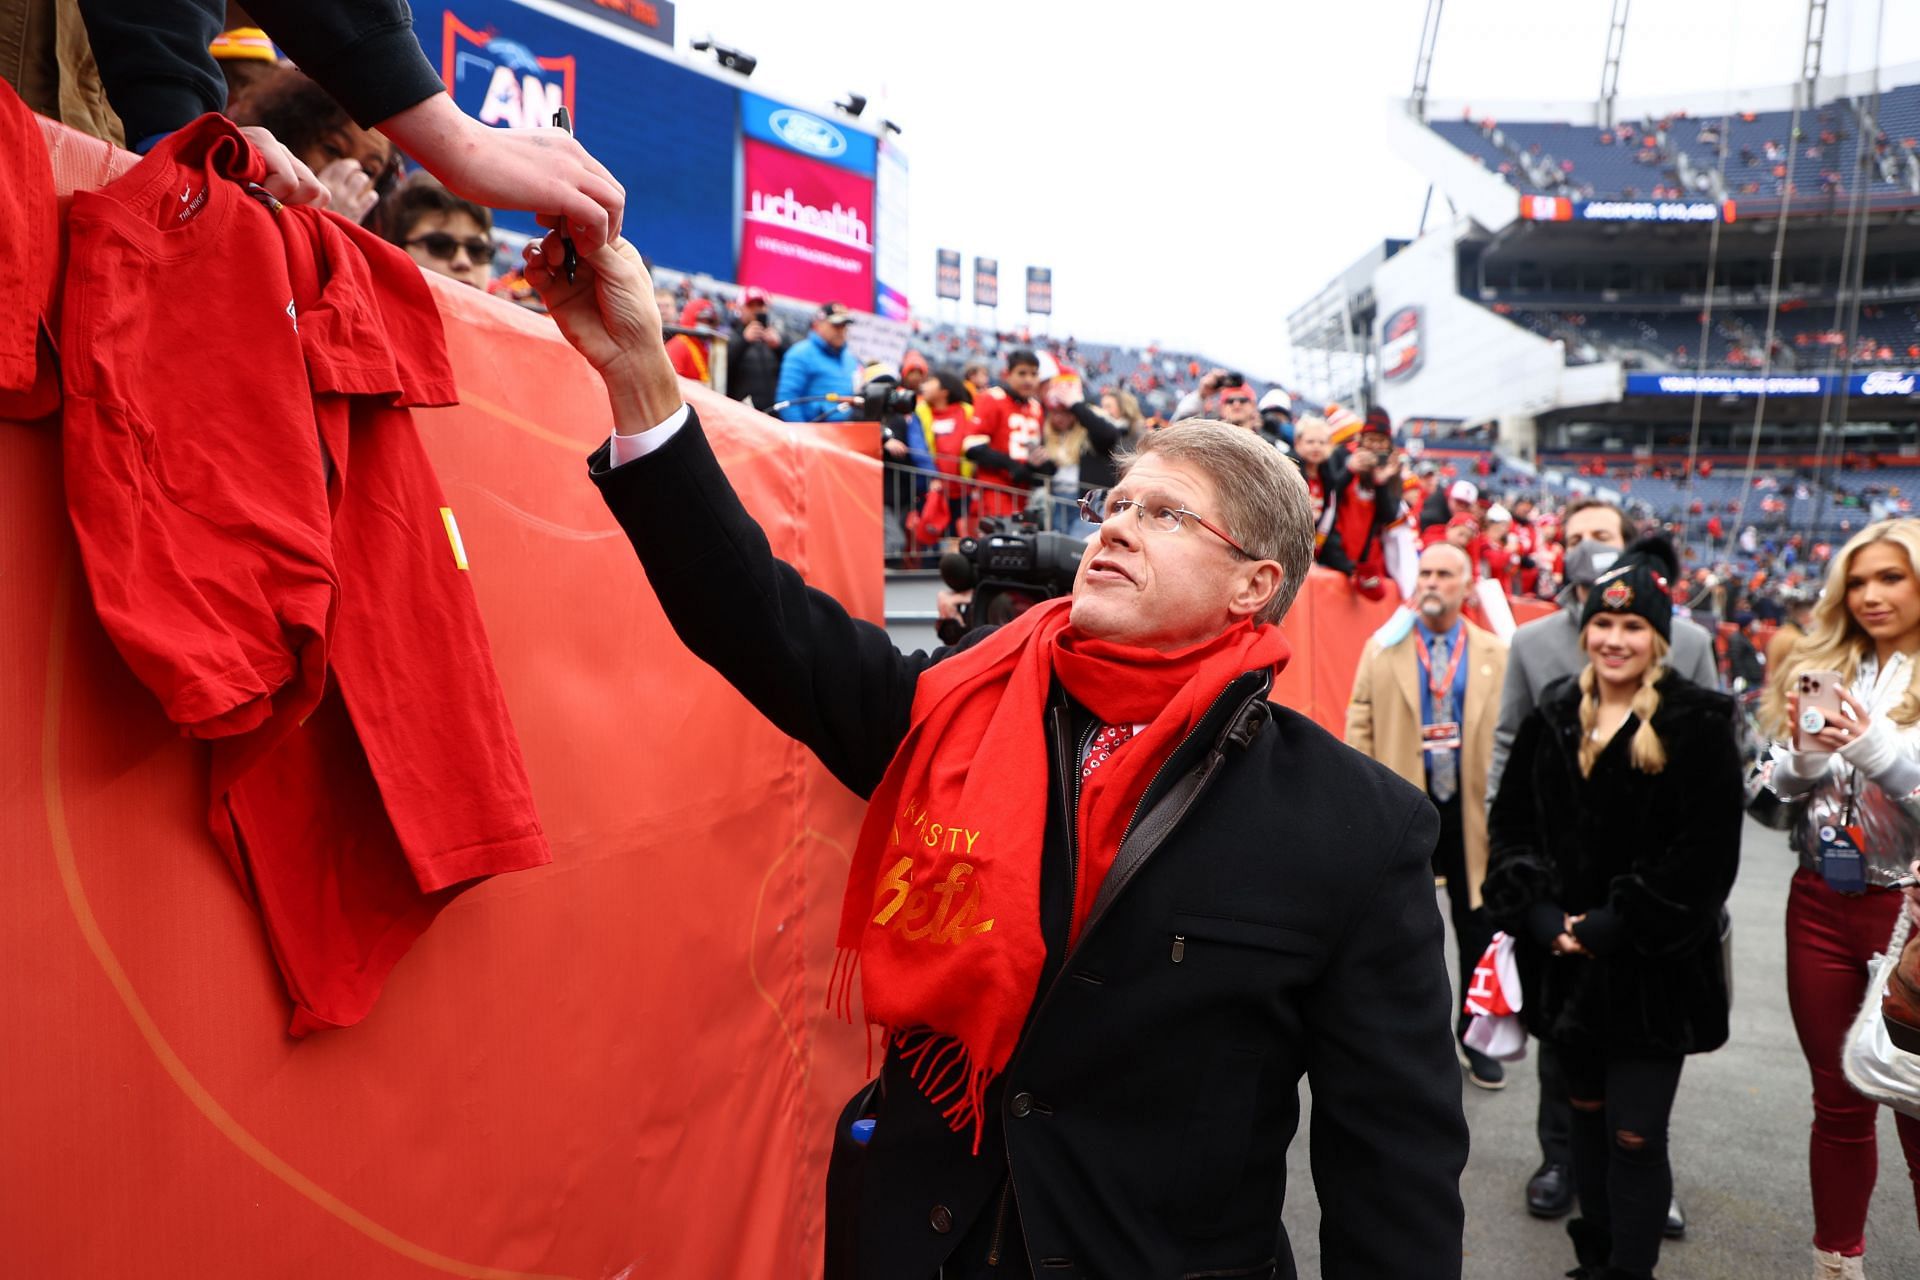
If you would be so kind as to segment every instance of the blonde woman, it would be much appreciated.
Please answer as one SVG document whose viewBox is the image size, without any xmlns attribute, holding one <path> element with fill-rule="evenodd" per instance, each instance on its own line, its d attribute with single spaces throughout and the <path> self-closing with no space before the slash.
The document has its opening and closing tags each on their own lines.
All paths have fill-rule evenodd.
<svg viewBox="0 0 1920 1280">
<path fill-rule="evenodd" d="M 1666 1132 L 1686 1055 L 1715 1049 L 1727 1040 L 1729 1000 L 1718 943 L 1722 909 L 1738 868 L 1744 786 L 1730 698 L 1687 682 L 1668 668 L 1675 563 L 1671 547 L 1640 543 L 1594 583 L 1581 612 L 1581 638 L 1588 662 L 1579 675 L 1551 685 L 1519 731 L 1489 819 L 1489 868 L 1482 892 L 1490 922 L 1515 937 L 1527 1028 L 1559 1052 L 1571 1106 L 1573 1179 L 1582 1216 L 1569 1223 L 1580 1278 L 1648 1280 L 1657 1261 L 1672 1191 Z"/>
<path fill-rule="evenodd" d="M 1790 1009 L 1813 1080 L 1814 1111 L 1809 1154 L 1817 1277 L 1861 1277 L 1865 1218 L 1877 1170 L 1877 1107 L 1847 1086 L 1840 1065 L 1840 1046 L 1866 991 L 1868 959 L 1885 947 L 1900 907 L 1900 894 L 1877 887 L 1901 875 L 1920 849 L 1920 610 L 1920 520 L 1902 519 L 1871 524 L 1845 544 L 1833 560 L 1807 630 L 1770 675 L 1762 717 L 1774 740 L 1771 788 L 1784 799 L 1806 801 L 1790 834 L 1800 865 L 1791 882 L 1787 912 L 1787 968 Z M 1841 713 L 1818 731 L 1815 750 L 1795 751 L 1793 726 L 1799 721 L 1799 678 L 1811 671 L 1839 672 Z M 1896 1115 L 1896 1128 L 1910 1172 L 1920 1186 L 1920 1121 Z M 1857 834 L 1859 857 L 1822 835 Z"/>
</svg>

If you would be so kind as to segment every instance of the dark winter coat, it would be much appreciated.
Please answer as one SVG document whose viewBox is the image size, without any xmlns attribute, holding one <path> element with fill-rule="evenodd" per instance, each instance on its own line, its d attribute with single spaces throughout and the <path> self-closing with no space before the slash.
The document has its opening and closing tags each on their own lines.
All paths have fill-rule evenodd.
<svg viewBox="0 0 1920 1280">
<path fill-rule="evenodd" d="M 732 325 L 732 341 L 728 349 L 728 397 L 735 400 L 750 400 L 754 408 L 764 413 L 775 403 L 781 364 L 787 344 L 770 345 L 763 341 L 749 343 L 744 336 L 748 321 L 744 316 Z"/>
<path fill-rule="evenodd" d="M 1737 872 L 1743 823 L 1743 786 L 1732 699 L 1668 674 L 1660 684 L 1661 704 L 1652 721 L 1668 756 L 1664 771 L 1649 775 L 1632 768 L 1629 743 L 1641 722 L 1630 715 L 1583 779 L 1578 765 L 1580 693 L 1576 677 L 1554 682 L 1519 731 L 1489 818 L 1490 855 L 1483 897 L 1492 923 L 1514 936 L 1523 993 L 1522 1020 L 1542 1040 L 1573 1047 L 1686 1054 L 1714 1050 L 1728 1039 L 1728 997 L 1719 944 L 1721 912 Z M 1550 950 L 1564 914 L 1589 916 L 1574 933 L 1593 956 L 1555 956 Z"/>
<path fill-rule="evenodd" d="M 1463 1216 L 1457 1181 L 1468 1149 L 1451 1033 L 1453 1015 L 1429 864 L 1439 819 L 1421 793 L 1298 714 L 1267 702 L 1271 678 L 1248 673 L 1230 684 L 1149 785 L 1128 847 L 1145 855 L 1131 875 L 1112 872 L 1073 947 L 1066 945 L 1075 871 L 1065 824 L 1074 750 L 1091 733 L 1091 718 L 1056 687 L 1041 715 L 1050 759 L 1039 912 L 1046 957 L 1035 1003 L 1009 1066 L 988 1090 L 983 1141 L 951 1129 L 893 1054 L 833 1125 L 826 1232 L 829 1280 L 969 1280 L 1034 1274 L 1060 1280 L 1204 1276 L 1292 1280 L 1296 1273 L 1282 1214 L 1302 1076 L 1312 1085 L 1311 1163 L 1320 1207 L 1320 1274 L 1327 1280 L 1447 1280 L 1460 1275 Z M 604 445 L 589 471 L 638 552 L 665 613 L 683 642 L 859 795 L 870 795 L 905 733 L 918 675 L 948 653 L 901 655 L 880 628 L 855 618 L 779 560 L 732 490 L 695 419 L 653 454 L 609 470 Z M 847 1127 L 859 1115 L 877 1119 L 868 1145 L 852 1142 Z"/>
</svg>

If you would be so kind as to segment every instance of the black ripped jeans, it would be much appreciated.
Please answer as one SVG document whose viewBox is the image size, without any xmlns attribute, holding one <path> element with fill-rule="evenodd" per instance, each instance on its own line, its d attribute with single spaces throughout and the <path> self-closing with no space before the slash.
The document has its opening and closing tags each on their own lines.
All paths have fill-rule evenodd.
<svg viewBox="0 0 1920 1280">
<path fill-rule="evenodd" d="M 1581 1213 L 1595 1235 L 1611 1241 L 1608 1265 L 1631 1276 L 1650 1276 L 1657 1261 L 1673 1188 L 1668 1153 L 1668 1125 L 1684 1062 L 1684 1056 L 1598 1052 L 1561 1046 L 1559 1054 L 1572 1108 L 1572 1167 Z"/>
</svg>

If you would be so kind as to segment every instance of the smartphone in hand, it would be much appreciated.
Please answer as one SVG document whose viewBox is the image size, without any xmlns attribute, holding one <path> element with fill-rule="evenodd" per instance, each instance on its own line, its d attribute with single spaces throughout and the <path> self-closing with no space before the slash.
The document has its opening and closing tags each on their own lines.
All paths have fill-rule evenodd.
<svg viewBox="0 0 1920 1280">
<path fill-rule="evenodd" d="M 1812 739 L 1828 725 L 1844 718 L 1839 699 L 1842 680 L 1840 673 L 1833 671 L 1805 671 L 1795 678 L 1795 691 L 1798 701 L 1798 716 L 1796 721 L 1794 743 L 1796 751 L 1816 751 L 1824 749 Z"/>
</svg>

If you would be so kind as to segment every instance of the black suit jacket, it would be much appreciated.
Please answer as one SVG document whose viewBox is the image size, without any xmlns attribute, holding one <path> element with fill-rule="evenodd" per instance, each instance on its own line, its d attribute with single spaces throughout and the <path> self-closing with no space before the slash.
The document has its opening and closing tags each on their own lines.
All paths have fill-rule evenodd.
<svg viewBox="0 0 1920 1280">
<path fill-rule="evenodd" d="M 1463 1215 L 1457 1185 L 1468 1147 L 1452 1044 L 1452 1006 L 1429 862 L 1439 824 L 1425 796 L 1299 715 L 1266 702 L 1267 677 L 1247 675 L 1231 684 L 1150 785 L 1135 832 L 1163 832 L 1130 878 L 1116 869 L 1073 950 L 1064 946 L 1073 872 L 1063 820 L 1073 750 L 1087 718 L 1056 689 L 1046 712 L 1052 759 L 1041 916 L 1049 954 L 1040 992 L 1013 1060 L 987 1094 L 989 1120 L 978 1157 L 970 1133 L 953 1133 L 892 1057 L 839 1119 L 829 1180 L 828 1276 L 867 1280 L 1009 1274 L 981 1268 L 995 1238 L 1016 1269 L 1052 1279 L 1296 1275 L 1281 1213 L 1301 1076 L 1313 1088 L 1312 1165 L 1321 1208 L 1322 1275 L 1328 1280 L 1447 1280 L 1460 1274 Z M 772 555 L 693 421 L 655 454 L 611 471 L 602 448 L 589 471 L 637 550 L 663 608 L 682 640 L 859 795 L 870 795 L 905 732 L 917 676 L 947 653 L 905 655 Z M 847 1122 L 862 1114 L 878 1118 L 868 1146 L 849 1141 Z"/>
</svg>

